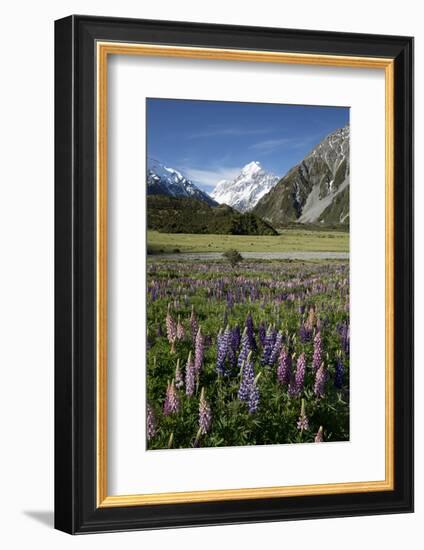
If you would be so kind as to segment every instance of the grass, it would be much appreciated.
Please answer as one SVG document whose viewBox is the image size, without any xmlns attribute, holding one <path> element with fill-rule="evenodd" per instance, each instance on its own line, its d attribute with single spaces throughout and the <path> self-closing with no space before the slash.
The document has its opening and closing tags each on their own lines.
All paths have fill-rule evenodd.
<svg viewBox="0 0 424 550">
<path fill-rule="evenodd" d="M 310 231 L 302 229 L 289 229 L 283 230 L 279 236 L 250 236 L 228 235 L 198 234 L 176 234 L 162 233 L 155 231 L 148 231 L 147 239 L 149 251 L 153 253 L 194 252 L 222 252 L 232 247 L 240 252 L 349 252 L 349 233 L 341 231 Z"/>
</svg>

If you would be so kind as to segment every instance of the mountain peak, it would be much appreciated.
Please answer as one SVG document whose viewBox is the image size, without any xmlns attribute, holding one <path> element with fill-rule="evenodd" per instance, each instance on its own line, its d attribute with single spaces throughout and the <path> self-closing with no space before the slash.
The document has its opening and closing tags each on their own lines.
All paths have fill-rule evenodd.
<svg viewBox="0 0 424 550">
<path fill-rule="evenodd" d="M 147 157 L 146 177 L 147 191 L 147 195 L 163 195 L 175 197 L 184 197 L 197 199 L 207 203 L 211 206 L 216 206 L 217 204 L 209 195 L 200 189 L 190 180 L 183 175 L 179 170 L 172 168 L 157 160 L 151 157 Z"/>
<path fill-rule="evenodd" d="M 244 166 L 241 171 L 241 173 L 245 175 L 254 174 L 259 172 L 263 169 L 259 161 L 252 161 Z"/>
<path fill-rule="evenodd" d="M 278 182 L 278 177 L 270 173 L 266 172 L 258 161 L 252 161 L 244 166 L 237 177 L 233 180 L 223 180 L 218 183 L 210 195 L 219 203 L 229 205 L 241 212 L 252 210 L 262 196 L 266 194 Z"/>
</svg>

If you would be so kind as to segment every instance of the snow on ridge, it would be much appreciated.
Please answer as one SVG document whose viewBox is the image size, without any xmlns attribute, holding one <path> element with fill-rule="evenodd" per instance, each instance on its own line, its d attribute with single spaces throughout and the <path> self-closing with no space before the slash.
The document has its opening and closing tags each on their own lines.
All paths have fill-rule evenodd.
<svg viewBox="0 0 424 550">
<path fill-rule="evenodd" d="M 223 180 L 219 181 L 214 189 L 209 195 L 220 204 L 227 204 L 240 211 L 245 212 L 251 210 L 264 195 L 278 182 L 279 178 L 273 174 L 266 172 L 258 161 L 252 161 L 245 165 L 241 170 L 238 176 L 233 180 Z"/>
</svg>

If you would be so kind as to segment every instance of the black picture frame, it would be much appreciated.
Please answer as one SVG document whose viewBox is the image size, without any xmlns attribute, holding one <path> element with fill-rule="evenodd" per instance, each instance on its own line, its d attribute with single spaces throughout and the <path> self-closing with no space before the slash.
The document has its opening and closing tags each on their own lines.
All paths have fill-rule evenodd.
<svg viewBox="0 0 424 550">
<path fill-rule="evenodd" d="M 409 512 L 413 512 L 413 39 L 409 37 L 360 34 L 127 19 L 73 15 L 55 22 L 55 528 L 72 534 L 139 529 L 242 523 Z M 379 57 L 394 59 L 394 101 L 394 291 L 394 490 L 356 493 L 139 506 L 97 507 L 96 490 L 96 161 L 95 43 L 99 40 L 305 53 L 342 56 Z"/>
</svg>

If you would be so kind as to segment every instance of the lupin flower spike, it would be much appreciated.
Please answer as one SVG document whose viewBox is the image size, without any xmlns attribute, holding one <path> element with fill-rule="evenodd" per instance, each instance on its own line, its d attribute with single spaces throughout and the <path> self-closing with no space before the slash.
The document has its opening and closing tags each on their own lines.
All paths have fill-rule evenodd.
<svg viewBox="0 0 424 550">
<path fill-rule="evenodd" d="M 327 371 L 323 362 L 320 367 L 316 373 L 315 380 L 314 388 L 314 392 L 316 396 L 321 398 L 324 397 L 325 393 L 325 386 L 327 378 Z"/>
<path fill-rule="evenodd" d="M 194 364 L 195 374 L 199 374 L 203 363 L 204 351 L 204 338 L 201 332 L 201 328 L 200 325 L 196 336 L 195 347 L 195 355 Z"/>
<path fill-rule="evenodd" d="M 194 392 L 195 384 L 195 375 L 194 364 L 192 358 L 192 354 L 190 350 L 186 366 L 185 378 L 186 394 L 188 396 L 192 396 Z"/>
<path fill-rule="evenodd" d="M 156 421 L 155 416 L 153 410 L 150 406 L 151 405 L 147 404 L 146 424 L 147 440 L 149 441 L 155 436 L 156 432 Z"/>
<path fill-rule="evenodd" d="M 209 405 L 205 397 L 205 390 L 206 389 L 202 388 L 199 403 L 199 429 L 202 435 L 205 435 L 209 431 L 211 424 L 212 419 L 211 410 Z"/>
<path fill-rule="evenodd" d="M 179 399 L 174 380 L 172 382 L 168 383 L 165 400 L 164 405 L 164 416 L 168 415 L 173 414 L 178 412 L 179 408 Z"/>
</svg>

